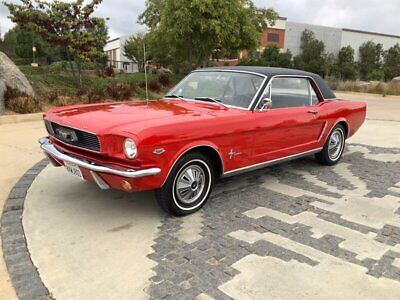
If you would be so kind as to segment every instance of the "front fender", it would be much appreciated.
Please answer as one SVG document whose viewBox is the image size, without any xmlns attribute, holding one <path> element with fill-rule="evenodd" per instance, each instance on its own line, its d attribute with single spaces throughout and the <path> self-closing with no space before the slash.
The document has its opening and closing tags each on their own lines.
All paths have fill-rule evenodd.
<svg viewBox="0 0 400 300">
<path fill-rule="evenodd" d="M 222 174 L 225 167 L 223 158 L 222 157 L 220 148 L 215 144 L 210 141 L 205 140 L 201 140 L 199 141 L 195 141 L 183 144 L 178 146 L 177 149 L 169 161 L 167 168 L 168 171 L 164 179 L 164 184 L 167 179 L 170 173 L 175 165 L 182 156 L 194 149 L 202 147 L 208 147 L 213 149 L 219 155 L 222 165 Z"/>
</svg>

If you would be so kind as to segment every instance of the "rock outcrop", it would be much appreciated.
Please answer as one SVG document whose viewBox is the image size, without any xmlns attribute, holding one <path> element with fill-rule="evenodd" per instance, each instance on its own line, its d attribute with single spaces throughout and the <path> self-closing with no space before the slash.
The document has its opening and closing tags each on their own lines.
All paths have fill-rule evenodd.
<svg viewBox="0 0 400 300">
<path fill-rule="evenodd" d="M 400 83 L 400 76 L 398 77 L 396 77 L 392 79 L 392 82 L 395 83 Z"/>
<path fill-rule="evenodd" d="M 5 106 L 4 99 L 5 92 L 10 88 L 18 91 L 22 94 L 31 97 L 36 97 L 33 89 L 26 77 L 12 61 L 2 52 L 0 52 L 0 115 L 4 113 Z"/>
</svg>

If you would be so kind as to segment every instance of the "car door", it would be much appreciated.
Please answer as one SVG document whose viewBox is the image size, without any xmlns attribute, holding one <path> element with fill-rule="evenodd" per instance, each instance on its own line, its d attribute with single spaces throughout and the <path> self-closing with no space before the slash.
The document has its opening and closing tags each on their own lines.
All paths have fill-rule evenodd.
<svg viewBox="0 0 400 300">
<path fill-rule="evenodd" d="M 277 77 L 272 79 L 268 86 L 264 97 L 270 98 L 273 106 L 269 109 L 255 111 L 256 127 L 254 154 L 255 163 L 263 162 L 297 154 L 311 150 L 317 147 L 318 141 L 325 124 L 319 114 L 321 97 L 315 91 L 314 87 L 309 78 L 293 77 Z"/>
</svg>

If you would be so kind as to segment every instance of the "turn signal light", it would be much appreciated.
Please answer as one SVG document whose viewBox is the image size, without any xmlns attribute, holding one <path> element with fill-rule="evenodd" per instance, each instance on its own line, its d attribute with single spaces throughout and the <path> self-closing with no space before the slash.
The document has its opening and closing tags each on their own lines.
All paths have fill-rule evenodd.
<svg viewBox="0 0 400 300">
<path fill-rule="evenodd" d="M 127 191 L 131 191 L 132 189 L 132 188 L 131 184 L 127 181 L 123 180 L 121 186 L 122 184 L 122 188 Z"/>
</svg>

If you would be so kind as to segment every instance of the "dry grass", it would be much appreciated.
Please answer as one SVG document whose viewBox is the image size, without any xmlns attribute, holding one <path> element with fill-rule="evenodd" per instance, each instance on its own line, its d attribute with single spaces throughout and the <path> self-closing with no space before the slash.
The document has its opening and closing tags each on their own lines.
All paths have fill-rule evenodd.
<svg viewBox="0 0 400 300">
<path fill-rule="evenodd" d="M 356 92 L 367 93 L 380 94 L 384 96 L 389 95 L 400 95 L 400 82 L 392 82 L 388 83 L 382 82 L 373 82 L 351 81 L 337 81 L 327 80 L 327 82 L 332 89 L 339 91 L 345 91 Z"/>
<path fill-rule="evenodd" d="M 77 97 L 65 96 L 58 96 L 54 102 L 54 105 L 57 106 L 67 106 L 74 105 L 78 103 L 83 103 L 79 100 L 77 100 Z"/>
<path fill-rule="evenodd" d="M 31 97 L 21 96 L 19 96 L 14 98 L 6 100 L 6 108 L 16 113 L 24 114 L 41 112 L 42 111 L 42 107 L 40 102 L 36 99 Z"/>
</svg>

